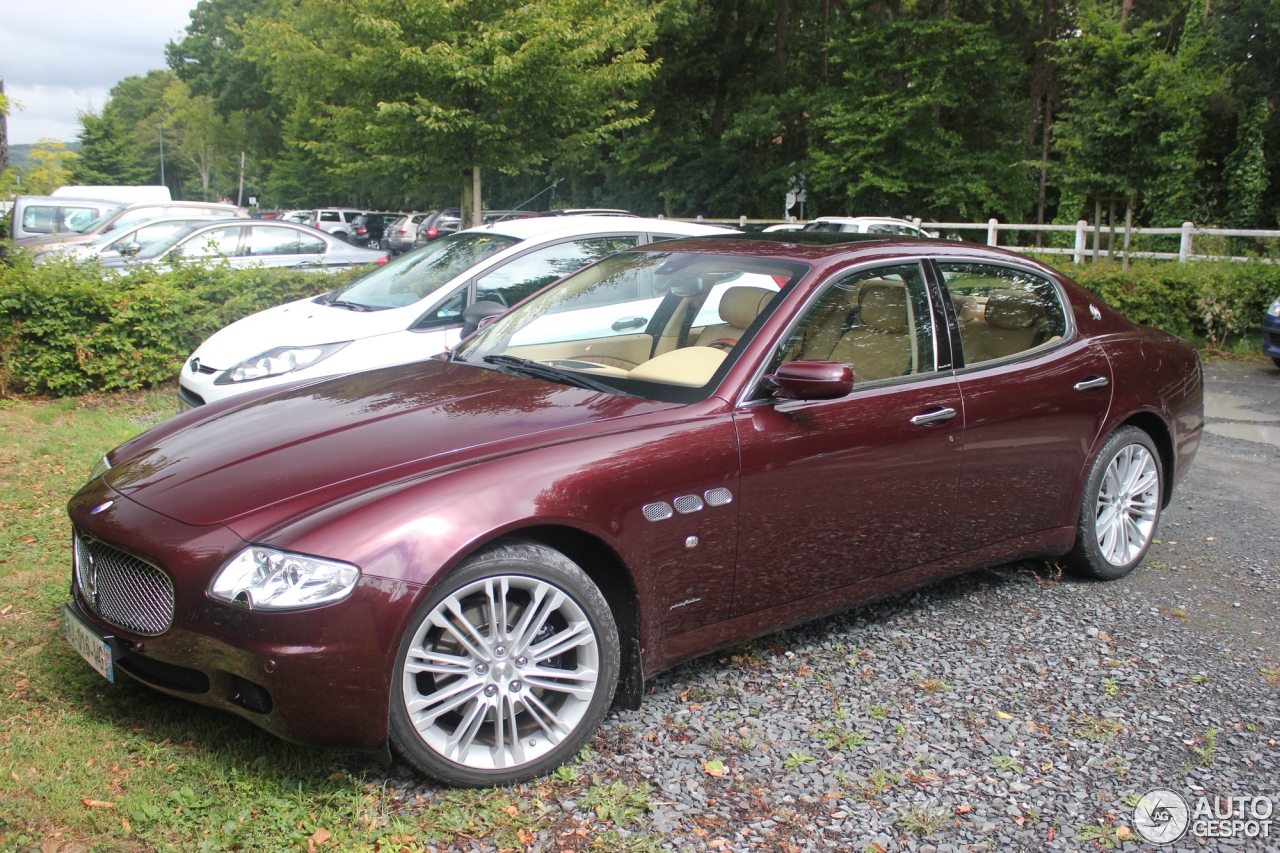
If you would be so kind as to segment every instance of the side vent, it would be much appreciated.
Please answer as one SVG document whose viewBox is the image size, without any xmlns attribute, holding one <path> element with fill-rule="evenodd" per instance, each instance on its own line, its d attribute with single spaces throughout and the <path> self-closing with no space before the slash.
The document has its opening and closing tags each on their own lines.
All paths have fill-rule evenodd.
<svg viewBox="0 0 1280 853">
<path fill-rule="evenodd" d="M 733 496 L 730 490 L 726 488 L 715 488 L 705 492 L 704 497 L 708 505 L 712 507 L 717 507 L 729 504 L 733 501 Z"/>
<path fill-rule="evenodd" d="M 696 495 L 688 495 L 677 497 L 674 502 L 675 510 L 682 514 L 690 514 L 702 510 L 704 507 L 703 499 Z"/>
<path fill-rule="evenodd" d="M 672 506 L 664 501 L 659 502 L 647 504 L 642 507 L 642 513 L 647 520 L 654 522 L 668 519 L 673 516 Z"/>
</svg>

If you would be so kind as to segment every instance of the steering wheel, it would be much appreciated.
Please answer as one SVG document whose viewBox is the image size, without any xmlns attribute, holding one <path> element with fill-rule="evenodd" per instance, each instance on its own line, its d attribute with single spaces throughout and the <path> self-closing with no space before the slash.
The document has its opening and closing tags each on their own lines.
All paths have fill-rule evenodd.
<svg viewBox="0 0 1280 853">
<path fill-rule="evenodd" d="M 728 352 L 734 348 L 738 343 L 738 339 L 726 338 L 720 338 L 710 342 L 707 346 Z"/>
</svg>

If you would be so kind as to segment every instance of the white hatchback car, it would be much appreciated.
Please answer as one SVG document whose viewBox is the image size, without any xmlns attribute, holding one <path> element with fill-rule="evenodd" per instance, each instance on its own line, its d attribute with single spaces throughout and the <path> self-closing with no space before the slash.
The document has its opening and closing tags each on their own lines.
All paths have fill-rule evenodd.
<svg viewBox="0 0 1280 853">
<path fill-rule="evenodd" d="M 805 224 L 801 230 L 808 231 L 894 235 L 913 237 L 937 237 L 938 235 L 921 229 L 911 221 L 889 217 L 872 217 L 868 216 L 850 217 L 827 216 L 817 218 Z"/>
<path fill-rule="evenodd" d="M 337 375 L 426 359 L 455 345 L 461 338 L 464 309 L 480 301 L 509 307 L 550 283 L 616 251 L 663 240 L 734 232 L 724 227 L 629 216 L 590 215 L 509 219 L 439 238 L 380 267 L 340 289 L 318 297 L 295 301 L 246 317 L 211 335 L 189 358 L 181 371 L 179 396 L 182 407 L 194 407 L 246 392 L 305 379 Z M 619 333 L 625 333 L 644 320 L 628 317 Z"/>
</svg>

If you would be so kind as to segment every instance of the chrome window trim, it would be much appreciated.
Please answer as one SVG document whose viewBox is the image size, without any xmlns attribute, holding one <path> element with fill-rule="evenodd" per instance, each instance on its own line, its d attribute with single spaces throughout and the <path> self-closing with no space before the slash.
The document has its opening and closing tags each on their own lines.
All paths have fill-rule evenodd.
<svg viewBox="0 0 1280 853">
<path fill-rule="evenodd" d="M 923 255 L 888 261 L 881 259 L 856 263 L 833 272 L 819 284 L 795 313 L 791 321 L 775 339 L 775 344 L 787 339 L 834 283 L 850 275 L 882 267 L 899 266 L 915 263 L 920 267 L 927 298 L 930 304 L 930 321 L 934 326 L 935 309 L 929 292 L 926 262 L 931 259 Z M 755 393 L 762 382 L 764 373 L 774 351 L 772 346 L 769 351 L 769 356 L 758 364 L 750 380 L 745 383 L 734 408 L 751 405 L 761 402 L 770 403 L 785 402 L 773 397 L 758 398 Z M 946 372 L 937 370 L 938 356 L 938 331 L 935 326 L 932 337 L 934 368 L 931 372 L 859 383 L 850 394 L 834 400 L 845 400 L 863 389 L 942 375 Z M 798 401 L 803 402 L 832 402 L 828 401 Z"/>
<path fill-rule="evenodd" d="M 1011 263 L 1004 259 L 994 260 L 985 258 L 948 255 L 945 259 L 936 256 L 931 259 L 936 266 L 940 284 L 946 297 L 950 298 L 950 291 L 942 267 L 943 263 L 969 263 L 1008 268 L 1036 276 L 1049 282 L 1057 295 L 1063 311 L 1065 328 L 1061 340 L 1007 356 L 970 365 L 966 362 L 965 367 L 953 368 L 956 377 L 962 377 L 980 371 L 1042 356 L 1074 342 L 1078 335 L 1073 310 L 1068 310 L 1068 306 L 1074 307 L 1063 287 L 1054 277 L 1026 264 Z M 963 358 L 963 344 L 959 341 L 961 354 Z"/>
</svg>

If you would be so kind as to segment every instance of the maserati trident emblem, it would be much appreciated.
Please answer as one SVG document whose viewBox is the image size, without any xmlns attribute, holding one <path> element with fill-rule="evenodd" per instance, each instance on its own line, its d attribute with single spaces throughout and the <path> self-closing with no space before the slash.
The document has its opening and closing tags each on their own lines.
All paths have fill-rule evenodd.
<svg viewBox="0 0 1280 853">
<path fill-rule="evenodd" d="M 83 592 L 96 611 L 98 607 L 97 572 L 96 565 L 92 554 L 86 549 L 85 555 L 87 564 L 87 568 L 82 574 L 81 580 Z"/>
<path fill-rule="evenodd" d="M 112 500 L 108 500 L 95 507 L 90 511 L 90 514 L 96 515 L 109 508 L 113 505 L 114 501 Z"/>
</svg>

